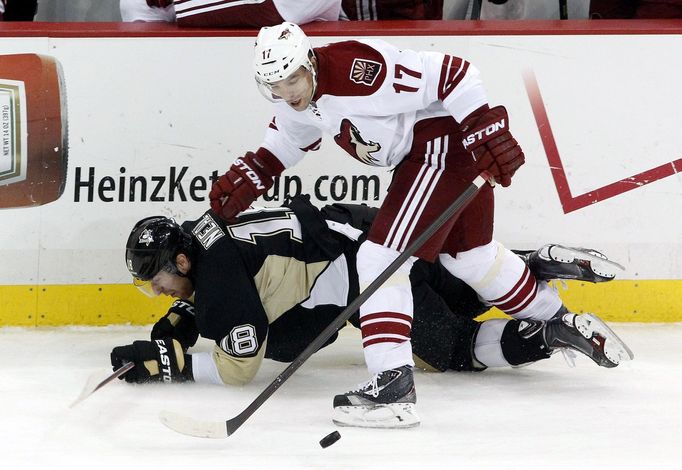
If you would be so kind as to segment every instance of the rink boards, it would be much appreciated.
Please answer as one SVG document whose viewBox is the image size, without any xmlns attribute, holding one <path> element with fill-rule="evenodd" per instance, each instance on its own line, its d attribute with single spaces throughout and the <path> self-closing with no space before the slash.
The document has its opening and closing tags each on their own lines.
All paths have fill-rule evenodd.
<svg viewBox="0 0 682 470">
<path fill-rule="evenodd" d="M 307 27 L 315 45 L 361 37 L 383 38 L 403 48 L 442 51 L 466 58 L 480 69 L 491 103 L 508 107 L 512 130 L 526 152 L 527 163 L 517 174 L 511 187 L 497 190 L 495 237 L 510 248 L 528 249 L 550 242 L 597 248 L 627 267 L 615 282 L 597 286 L 572 283 L 561 294 L 571 309 L 598 312 L 607 320 L 643 322 L 682 321 L 682 176 L 682 141 L 677 110 L 682 109 L 679 81 L 682 23 L 673 21 L 633 22 L 568 22 L 425 22 L 407 23 L 329 24 Z M 65 186 L 58 200 L 41 205 L 0 209 L 0 325 L 35 325 L 149 323 L 165 312 L 168 299 L 149 300 L 130 286 L 122 251 L 131 226 L 142 217 L 159 213 L 182 220 L 198 217 L 208 207 L 207 196 L 212 176 L 223 173 L 233 159 L 258 146 L 271 117 L 269 103 L 260 96 L 252 80 L 250 64 L 255 31 L 181 30 L 169 25 L 67 24 L 36 24 L 29 26 L 1 25 L 0 54 L 43 54 L 54 58 L 61 64 L 66 90 L 69 147 Z M 263 201 L 264 205 L 280 205 L 287 195 L 308 192 L 317 206 L 341 201 L 379 205 L 391 176 L 386 170 L 363 166 L 348 157 L 326 135 L 321 150 L 310 154 L 299 167 L 287 171 Z M 3 147 L 4 164 L 11 149 Z M 0 179 L 0 192 L 10 187 Z"/>
</svg>

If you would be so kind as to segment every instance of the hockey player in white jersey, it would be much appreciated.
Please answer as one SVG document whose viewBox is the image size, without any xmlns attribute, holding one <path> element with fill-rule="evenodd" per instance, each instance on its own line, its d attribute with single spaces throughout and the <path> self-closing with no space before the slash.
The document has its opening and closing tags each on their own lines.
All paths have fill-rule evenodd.
<svg viewBox="0 0 682 470">
<path fill-rule="evenodd" d="M 197 0 L 120 0 L 120 10 L 123 21 L 164 22 L 177 22 L 179 26 L 202 27 L 228 27 L 237 26 L 258 27 L 277 24 L 283 21 L 290 21 L 302 24 L 317 21 L 338 21 L 341 9 L 341 0 L 233 0 L 213 1 Z"/>
<path fill-rule="evenodd" d="M 254 0 L 120 0 L 120 10 L 123 21 L 164 22 L 177 22 L 179 26 L 202 27 L 222 27 L 245 26 L 258 27 L 275 25 L 285 21 L 301 24 L 319 21 L 358 20 L 439 20 L 443 17 L 443 0 Z"/>
<path fill-rule="evenodd" d="M 508 113 L 503 106 L 490 107 L 478 70 L 466 60 L 449 54 L 399 49 L 381 40 L 344 41 L 313 49 L 305 34 L 296 24 L 286 23 L 261 29 L 257 38 L 254 57 L 255 78 L 260 91 L 274 103 L 274 115 L 260 148 L 236 160 L 228 172 L 217 180 L 210 193 L 212 209 L 229 221 L 272 186 L 273 178 L 318 148 L 324 131 L 352 157 L 367 165 L 395 167 L 392 183 L 365 242 L 356 256 L 361 289 L 370 284 L 431 222 L 441 214 L 481 171 L 488 171 L 502 187 L 509 186 L 516 170 L 524 163 L 524 153 L 510 132 Z M 556 317 L 581 328 L 590 328 L 586 318 L 569 313 L 555 291 L 543 282 L 538 282 L 521 259 L 492 238 L 494 206 L 493 187 L 485 185 L 464 211 L 447 223 L 415 255 L 429 262 L 437 258 L 448 271 L 471 286 L 480 298 L 517 319 L 549 320 Z M 407 262 L 361 307 L 360 318 L 365 358 L 372 379 L 361 388 L 334 397 L 334 419 L 339 425 L 385 427 L 408 427 L 418 424 L 410 335 L 414 312 L 409 277 L 414 258 Z"/>
</svg>

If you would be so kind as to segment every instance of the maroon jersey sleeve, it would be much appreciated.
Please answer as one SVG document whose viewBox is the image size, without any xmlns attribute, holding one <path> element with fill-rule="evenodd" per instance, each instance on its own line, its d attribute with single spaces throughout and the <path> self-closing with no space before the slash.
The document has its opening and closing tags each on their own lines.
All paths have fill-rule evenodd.
<svg viewBox="0 0 682 470">
<path fill-rule="evenodd" d="M 315 96 L 315 100 L 324 94 L 339 96 L 367 96 L 376 92 L 386 79 L 387 65 L 381 53 L 369 45 L 356 41 L 343 41 L 314 49 L 318 62 L 318 84 Z"/>
</svg>

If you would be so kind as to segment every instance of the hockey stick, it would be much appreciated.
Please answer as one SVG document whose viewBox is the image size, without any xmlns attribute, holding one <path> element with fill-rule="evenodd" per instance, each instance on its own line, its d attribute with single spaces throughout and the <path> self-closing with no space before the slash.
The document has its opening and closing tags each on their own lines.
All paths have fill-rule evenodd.
<svg viewBox="0 0 682 470">
<path fill-rule="evenodd" d="M 215 422 L 201 421 L 170 412 L 162 411 L 159 417 L 162 423 L 174 431 L 196 437 L 217 438 L 225 438 L 231 435 L 287 380 L 292 376 L 294 372 L 332 336 L 386 280 L 390 277 L 449 220 L 472 200 L 479 190 L 491 178 L 485 172 L 477 176 L 456 200 L 418 237 L 353 301 L 339 314 L 337 318 L 322 331 L 290 365 L 271 382 L 255 400 L 236 416 L 226 421 Z"/>
<path fill-rule="evenodd" d="M 93 377 L 90 377 L 77 399 L 68 406 L 72 408 L 85 399 L 104 386 L 123 375 L 136 365 L 132 362 L 128 362 L 113 372 L 113 373 L 97 384 L 93 384 Z"/>
</svg>

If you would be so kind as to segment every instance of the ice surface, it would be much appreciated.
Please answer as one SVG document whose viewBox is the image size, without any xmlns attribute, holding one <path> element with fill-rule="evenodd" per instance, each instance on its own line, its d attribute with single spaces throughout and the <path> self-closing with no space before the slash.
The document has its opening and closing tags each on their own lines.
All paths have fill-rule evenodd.
<svg viewBox="0 0 682 470">
<path fill-rule="evenodd" d="M 336 428 L 330 420 L 332 397 L 367 379 L 357 330 L 342 331 L 338 341 L 313 357 L 233 435 L 223 440 L 198 439 L 174 433 L 159 422 L 158 414 L 163 409 L 210 420 L 230 418 L 242 410 L 286 366 L 267 360 L 253 383 L 240 388 L 191 384 L 169 385 L 131 385 L 117 381 L 104 387 L 73 409 L 67 408 L 93 373 L 107 374 L 110 348 L 146 337 L 150 328 L 128 327 L 38 329 L 0 328 L 0 466 L 4 469 L 134 469 L 342 469 L 558 469 L 682 468 L 682 324 L 616 324 L 614 328 L 635 352 L 635 360 L 608 371 L 579 356 L 576 368 L 569 368 L 560 355 L 526 368 L 489 370 L 482 373 L 417 373 L 418 411 L 423 422 L 419 428 L 404 430 L 371 430 L 340 428 L 341 440 L 325 450 L 317 442 Z M 198 349 L 209 350 L 209 342 L 200 342 Z"/>
</svg>

